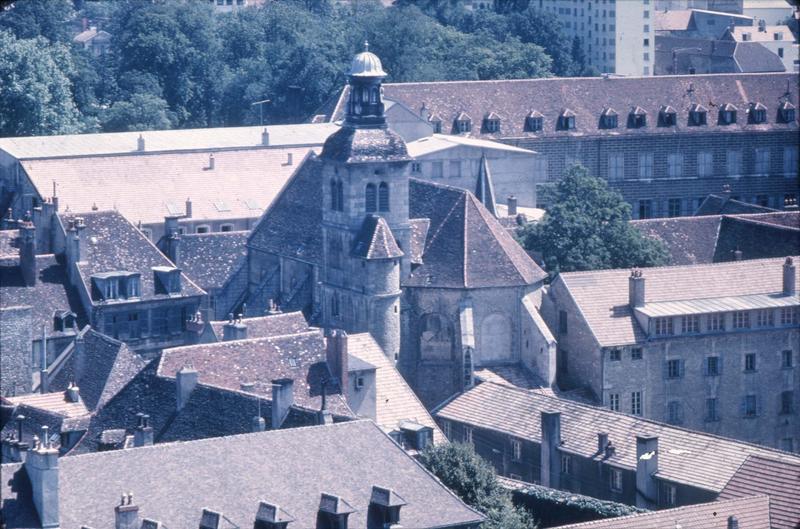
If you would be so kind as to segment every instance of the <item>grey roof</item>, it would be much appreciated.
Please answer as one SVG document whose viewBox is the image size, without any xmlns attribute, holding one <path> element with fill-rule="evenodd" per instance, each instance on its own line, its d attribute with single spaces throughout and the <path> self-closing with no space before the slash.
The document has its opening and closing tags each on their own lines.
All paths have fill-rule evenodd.
<svg viewBox="0 0 800 529">
<path fill-rule="evenodd" d="M 246 243 L 249 232 L 245 231 L 219 232 L 202 234 L 180 235 L 180 255 L 178 265 L 186 275 L 192 279 L 199 287 L 205 290 L 222 288 L 228 280 L 245 262 L 246 254 Z"/>
<path fill-rule="evenodd" d="M 367 260 L 380 259 L 392 259 L 402 257 L 403 253 L 399 247 L 390 228 L 383 217 L 373 214 L 365 216 L 361 229 L 354 241 L 351 256 Z"/>
<path fill-rule="evenodd" d="M 734 58 L 741 72 L 751 73 L 782 72 L 786 71 L 785 65 L 780 57 L 775 53 L 759 42 L 738 42 L 735 49 Z"/>
<path fill-rule="evenodd" d="M 491 214 L 497 217 L 497 212 L 495 206 L 495 194 L 491 174 L 486 156 L 482 155 L 480 160 L 479 171 L 476 187 L 475 196 Z"/>
<path fill-rule="evenodd" d="M 60 215 L 61 221 L 65 227 L 72 221 L 80 217 L 86 222 L 83 236 L 87 238 L 87 255 L 82 255 L 78 267 L 86 292 L 86 297 L 91 300 L 92 284 L 91 275 L 120 271 L 137 272 L 141 274 L 141 291 L 140 300 L 166 299 L 178 297 L 197 296 L 205 294 L 202 290 L 183 274 L 180 296 L 173 294 L 156 294 L 153 267 L 165 267 L 172 268 L 173 264 L 134 226 L 117 211 L 96 211 L 78 215 L 65 213 Z M 93 304 L 103 303 L 94 300 Z"/>
<path fill-rule="evenodd" d="M 485 518 L 467 506 L 370 421 L 355 421 L 327 426 L 282 430 L 78 456 L 59 460 L 59 501 L 62 527 L 113 527 L 115 506 L 121 493 L 132 493 L 140 516 L 159 521 L 166 527 L 180 528 L 197 526 L 204 508 L 218 512 L 237 527 L 252 527 L 262 500 L 278 506 L 293 518 L 298 528 L 315 527 L 322 493 L 336 495 L 354 508 L 348 523 L 353 527 L 366 527 L 373 486 L 391 489 L 406 501 L 400 512 L 400 521 L 405 528 L 441 528 L 456 525 L 476 525 Z M 3 465 L 1 491 L 8 508 L 6 515 L 9 527 L 28 529 L 35 522 L 30 497 L 30 484 L 21 465 Z"/>
<path fill-rule="evenodd" d="M 774 209 L 744 202 L 725 196 L 710 194 L 702 202 L 694 214 L 696 216 L 710 215 L 731 214 L 766 213 L 776 211 Z"/>
<path fill-rule="evenodd" d="M 772 308 L 800 306 L 800 300 L 795 296 L 778 293 L 771 294 L 756 294 L 673 301 L 649 302 L 635 310 L 649 317 L 671 316 L 723 312 Z"/>
<path fill-rule="evenodd" d="M 238 321 L 247 327 L 247 338 L 257 338 L 295 334 L 309 330 L 309 326 L 302 312 L 298 311 L 248 318 L 243 318 Z M 213 331 L 218 340 L 221 341 L 224 335 L 224 326 L 229 322 L 223 321 L 212 321 L 211 324 Z"/>
<path fill-rule="evenodd" d="M 658 436 L 659 456 L 657 478 L 719 493 L 749 456 L 756 454 L 784 464 L 800 465 L 800 456 L 755 445 L 672 426 L 564 399 L 490 382 L 484 382 L 447 403 L 434 413 L 437 418 L 451 420 L 529 440 L 536 443 L 541 443 L 541 412 L 561 412 L 561 443 L 560 450 L 635 471 L 636 465 L 636 436 Z M 616 449 L 615 453 L 608 457 L 597 451 L 597 436 L 598 432 L 606 432 Z"/>
<path fill-rule="evenodd" d="M 668 267 L 657 267 L 644 269 L 646 303 L 670 301 L 684 301 L 714 298 L 747 296 L 757 294 L 775 294 L 782 291 L 782 274 L 783 258 L 738 261 L 722 263 Z M 562 273 L 555 280 L 567 288 L 599 346 L 611 346 L 643 342 L 647 337 L 630 309 L 628 294 L 628 279 L 631 271 L 625 269 Z"/>
<path fill-rule="evenodd" d="M 404 140 L 397 133 L 387 128 L 375 128 L 365 129 L 345 125 L 329 137 L 324 144 L 321 158 L 334 161 L 348 163 L 381 162 L 411 162 Z"/>
</svg>

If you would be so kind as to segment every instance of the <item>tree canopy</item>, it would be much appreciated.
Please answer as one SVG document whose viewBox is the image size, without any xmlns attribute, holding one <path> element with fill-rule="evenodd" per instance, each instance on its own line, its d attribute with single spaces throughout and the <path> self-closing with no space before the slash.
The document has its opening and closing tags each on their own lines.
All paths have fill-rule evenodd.
<svg viewBox="0 0 800 529">
<path fill-rule="evenodd" d="M 488 519 L 481 527 L 485 529 L 533 529 L 537 526 L 528 512 L 513 505 L 510 493 L 499 484 L 494 470 L 491 465 L 475 453 L 472 445 L 457 443 L 426 447 L 420 457 L 421 463 L 467 504 L 486 515 Z"/>
<path fill-rule="evenodd" d="M 660 242 L 646 237 L 630 224 L 631 216 L 630 205 L 602 179 L 591 176 L 583 166 L 577 165 L 567 170 L 555 188 L 552 207 L 548 209 L 542 221 L 524 226 L 517 235 L 521 243 L 528 251 L 540 255 L 551 275 L 572 271 L 652 266 L 662 265 L 667 263 L 667 252 Z"/>
</svg>

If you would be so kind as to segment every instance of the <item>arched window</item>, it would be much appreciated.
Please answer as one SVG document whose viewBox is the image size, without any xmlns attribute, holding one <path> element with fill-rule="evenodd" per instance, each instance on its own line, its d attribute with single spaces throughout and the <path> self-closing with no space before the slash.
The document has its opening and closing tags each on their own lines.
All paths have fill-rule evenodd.
<svg viewBox="0 0 800 529">
<path fill-rule="evenodd" d="M 379 184 L 378 193 L 378 210 L 382 212 L 389 212 L 389 187 L 387 183 L 383 182 Z"/>
<path fill-rule="evenodd" d="M 370 183 L 366 185 L 365 197 L 366 203 L 366 213 L 375 212 L 377 209 L 377 197 L 376 188 L 375 184 Z"/>
</svg>

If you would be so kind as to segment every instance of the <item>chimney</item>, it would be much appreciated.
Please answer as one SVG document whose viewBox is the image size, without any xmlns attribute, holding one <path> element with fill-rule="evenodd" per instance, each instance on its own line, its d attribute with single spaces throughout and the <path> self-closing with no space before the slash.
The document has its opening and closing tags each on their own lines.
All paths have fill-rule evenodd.
<svg viewBox="0 0 800 529">
<path fill-rule="evenodd" d="M 736 249 L 733 253 L 734 253 L 734 260 L 737 261 L 741 261 L 743 258 L 743 253 L 740 249 Z"/>
<path fill-rule="evenodd" d="M 430 118 L 430 112 L 428 108 L 427 107 L 425 102 L 423 102 L 423 103 L 420 110 L 420 116 L 423 121 L 428 122 Z"/>
<path fill-rule="evenodd" d="M 232 314 L 229 314 L 229 321 L 223 325 L 223 341 L 240 340 L 247 339 L 248 334 L 247 329 L 247 325 L 242 321 L 241 316 L 237 319 L 234 319 Z"/>
<path fill-rule="evenodd" d="M 604 432 L 598 432 L 598 453 L 603 454 L 605 453 L 607 448 L 609 444 L 609 438 L 608 433 Z"/>
<path fill-rule="evenodd" d="M 796 294 L 796 268 L 793 262 L 793 257 L 787 257 L 783 266 L 783 294 L 792 296 Z"/>
<path fill-rule="evenodd" d="M 11 434 L 10 436 L 2 440 L 2 460 L 5 462 L 25 462 L 28 451 L 28 444 L 23 441 L 23 425 L 26 418 L 24 415 L 20 414 L 15 417 L 16 425 L 16 432 Z"/>
<path fill-rule="evenodd" d="M 73 262 L 81 262 L 86 261 L 88 256 L 87 239 L 85 232 L 86 226 L 84 219 L 81 217 L 76 217 L 74 220 L 73 245 Z"/>
<path fill-rule="evenodd" d="M 149 422 L 150 418 L 149 415 L 141 413 L 137 413 L 137 424 L 134 430 L 134 447 L 152 446 L 154 442 L 154 432 Z"/>
<path fill-rule="evenodd" d="M 24 283 L 27 286 L 34 286 L 37 280 L 36 247 L 36 232 L 34 224 L 29 220 L 31 218 L 26 214 L 27 220 L 24 220 L 19 223 L 19 261 Z"/>
<path fill-rule="evenodd" d="M 255 433 L 262 432 L 266 430 L 266 424 L 264 418 L 259 415 L 255 415 L 252 419 L 251 426 L 251 432 Z"/>
<path fill-rule="evenodd" d="M 120 504 L 115 507 L 115 529 L 139 529 L 139 507 L 133 503 L 133 496 L 130 492 L 127 494 L 122 494 Z"/>
<path fill-rule="evenodd" d="M 293 164 L 293 153 L 289 152 L 288 154 L 287 152 L 287 161 L 285 165 L 290 166 Z"/>
<path fill-rule="evenodd" d="M 43 426 L 41 441 L 34 437 L 34 446 L 28 453 L 25 464 L 25 468 L 31 485 L 33 502 L 39 517 L 40 524 L 43 529 L 56 528 L 60 527 L 59 512 L 59 487 L 58 450 L 50 445 L 48 426 Z"/>
<path fill-rule="evenodd" d="M 175 266 L 178 266 L 180 261 L 180 239 L 181 239 L 178 222 L 179 216 L 167 216 L 165 219 L 165 228 L 166 246 L 165 251 L 166 255 Z"/>
<path fill-rule="evenodd" d="M 185 202 L 185 217 L 187 218 L 191 218 L 192 216 L 192 202 L 190 198 L 187 198 Z"/>
<path fill-rule="evenodd" d="M 76 336 L 73 343 L 73 350 L 72 354 L 74 359 L 74 375 L 75 381 L 79 382 L 83 379 L 83 375 L 86 367 L 84 334 L 80 331 Z"/>
<path fill-rule="evenodd" d="M 512 217 L 517 215 L 517 207 L 518 203 L 517 199 L 514 195 L 510 195 L 507 199 L 508 216 Z"/>
<path fill-rule="evenodd" d="M 559 488 L 560 484 L 560 453 L 559 448 L 561 444 L 560 427 L 560 422 L 561 414 L 558 412 L 541 412 L 541 419 L 540 474 L 540 485 L 551 488 Z"/>
<path fill-rule="evenodd" d="M 330 384 L 331 380 L 329 379 L 322 381 L 321 387 L 321 408 L 318 414 L 318 424 L 323 425 L 328 425 L 333 424 L 333 417 L 331 412 L 327 409 L 327 405 L 326 401 L 327 397 L 327 386 Z"/>
<path fill-rule="evenodd" d="M 140 134 L 137 140 L 137 151 L 140 152 L 144 152 L 145 150 L 145 140 L 141 134 Z"/>
<path fill-rule="evenodd" d="M 658 470 L 658 437 L 642 436 L 636 436 L 636 453 L 637 457 L 636 476 L 636 506 L 643 508 L 652 508 L 657 505 L 658 495 L 658 484 L 654 476 Z"/>
<path fill-rule="evenodd" d="M 272 380 L 272 392 L 271 421 L 272 429 L 279 429 L 288 415 L 290 408 L 294 403 L 293 392 L 293 379 L 289 378 Z"/>
<path fill-rule="evenodd" d="M 207 169 L 209 170 L 213 170 L 215 167 L 215 160 L 214 155 L 212 152 L 209 156 L 208 166 Z"/>
<path fill-rule="evenodd" d="M 270 136 L 268 131 L 266 127 L 265 127 L 262 132 L 261 137 L 261 142 L 262 146 L 269 146 L 270 144 Z"/>
<path fill-rule="evenodd" d="M 642 307 L 645 303 L 645 279 L 642 274 L 642 270 L 633 269 L 629 278 L 629 303 L 631 307 Z"/>
<path fill-rule="evenodd" d="M 71 381 L 68 387 L 65 392 L 65 396 L 67 401 L 74 403 L 76 403 L 80 401 L 79 387 L 72 382 Z"/>
<path fill-rule="evenodd" d="M 730 515 L 727 519 L 727 529 L 739 529 L 739 524 L 738 520 L 736 516 Z"/>
<path fill-rule="evenodd" d="M 185 366 L 176 373 L 176 392 L 177 390 L 176 401 L 177 411 L 181 411 L 185 406 L 188 401 L 193 390 L 197 384 L 198 380 L 198 372 L 195 370 Z"/>
<path fill-rule="evenodd" d="M 331 329 L 326 338 L 326 359 L 328 367 L 333 377 L 337 378 L 339 383 L 340 391 L 344 393 L 347 385 L 348 369 L 348 337 L 345 331 L 337 329 Z"/>
<path fill-rule="evenodd" d="M 254 529 L 286 529 L 289 523 L 295 521 L 294 518 L 284 511 L 277 505 L 261 500 L 259 504 L 255 519 Z"/>
</svg>

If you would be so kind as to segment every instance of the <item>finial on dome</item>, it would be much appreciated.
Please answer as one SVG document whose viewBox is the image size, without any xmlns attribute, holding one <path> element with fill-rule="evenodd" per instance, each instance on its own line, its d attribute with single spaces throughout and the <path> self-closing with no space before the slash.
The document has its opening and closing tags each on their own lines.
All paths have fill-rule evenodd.
<svg viewBox="0 0 800 529">
<path fill-rule="evenodd" d="M 364 51 L 367 52 L 369 51 L 369 44 L 368 40 L 365 39 L 364 44 Z"/>
</svg>

